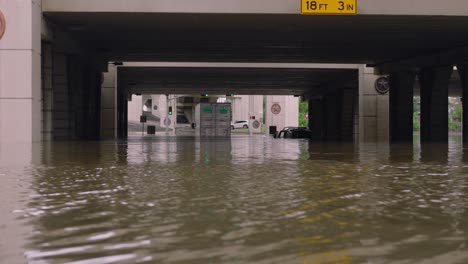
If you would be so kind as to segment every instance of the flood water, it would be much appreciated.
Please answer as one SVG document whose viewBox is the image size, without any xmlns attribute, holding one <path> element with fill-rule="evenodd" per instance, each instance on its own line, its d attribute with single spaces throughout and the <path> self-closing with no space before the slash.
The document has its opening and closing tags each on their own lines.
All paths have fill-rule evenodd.
<svg viewBox="0 0 468 264">
<path fill-rule="evenodd" d="M 356 145 L 349 143 L 316 143 L 305 140 L 275 139 L 262 136 L 234 136 L 231 140 L 201 141 L 190 138 L 132 138 L 124 142 L 67 142 L 45 143 L 27 147 L 20 145 L 0 147 L 0 263 L 7 263 L 305 263 L 468 263 L 467 235 L 468 231 L 468 153 L 464 153 L 459 137 L 452 137 L 448 145 L 435 144 L 420 146 L 378 144 Z"/>
</svg>

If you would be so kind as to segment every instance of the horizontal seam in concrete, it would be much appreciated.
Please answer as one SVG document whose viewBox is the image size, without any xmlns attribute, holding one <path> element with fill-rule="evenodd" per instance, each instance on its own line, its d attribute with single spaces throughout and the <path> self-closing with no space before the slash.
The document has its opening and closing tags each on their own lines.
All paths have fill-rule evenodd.
<svg viewBox="0 0 468 264">
<path fill-rule="evenodd" d="M 355 70 L 359 69 L 360 65 L 354 64 L 347 64 L 305 63 L 250 63 L 220 62 L 222 63 L 216 62 L 129 62 L 131 63 L 126 63 L 122 66 L 118 66 L 117 68 L 134 67 L 156 67 L 154 68 L 163 67 L 165 68 L 176 67 L 205 68 L 205 67 L 228 68 L 271 68 L 314 69 L 348 69 Z"/>
<path fill-rule="evenodd" d="M 24 100 L 31 100 L 35 98 L 31 97 L 0 97 L 0 100 L 13 100 L 17 99 Z"/>
<path fill-rule="evenodd" d="M 32 51 L 35 49 L 28 48 L 26 49 L 0 49 L 0 51 Z"/>
</svg>

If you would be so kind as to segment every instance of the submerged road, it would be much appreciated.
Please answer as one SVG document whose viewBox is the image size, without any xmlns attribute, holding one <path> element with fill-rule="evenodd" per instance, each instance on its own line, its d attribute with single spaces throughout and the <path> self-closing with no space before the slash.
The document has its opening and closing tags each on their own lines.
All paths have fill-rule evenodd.
<svg viewBox="0 0 468 264">
<path fill-rule="evenodd" d="M 1 218 L 0 263 L 292 263 L 468 263 L 466 236 L 468 229 L 468 159 L 457 137 L 451 138 L 449 145 L 377 145 L 373 144 L 357 146 L 345 143 L 314 143 L 304 140 L 271 139 L 263 136 L 233 136 L 232 140 L 198 141 L 192 138 L 172 138 L 168 137 L 144 138 L 134 137 L 122 142 L 59 142 L 38 144 L 31 163 L 17 164 L 8 159 L 9 154 L 20 155 L 21 148 L 13 152 L 6 147 L 1 148 L 0 178 L 1 182 L 0 202 Z"/>
</svg>

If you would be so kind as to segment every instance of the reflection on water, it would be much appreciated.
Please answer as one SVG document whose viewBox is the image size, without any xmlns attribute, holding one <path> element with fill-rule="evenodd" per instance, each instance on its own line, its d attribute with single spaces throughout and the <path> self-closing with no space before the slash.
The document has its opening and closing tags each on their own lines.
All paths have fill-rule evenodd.
<svg viewBox="0 0 468 264">
<path fill-rule="evenodd" d="M 309 263 L 468 263 L 467 234 L 468 228 L 467 157 L 458 138 L 452 138 L 449 145 L 405 145 L 326 143 L 258 137 L 237 136 L 229 140 L 201 141 L 190 138 L 135 138 L 122 142 L 99 142 L 53 143 L 38 145 L 13 158 L 9 155 L 12 146 L 0 149 L 2 189 L 0 195 L 2 212 L 0 258 L 7 263 Z M 24 160 L 22 165 L 11 160 Z"/>
</svg>

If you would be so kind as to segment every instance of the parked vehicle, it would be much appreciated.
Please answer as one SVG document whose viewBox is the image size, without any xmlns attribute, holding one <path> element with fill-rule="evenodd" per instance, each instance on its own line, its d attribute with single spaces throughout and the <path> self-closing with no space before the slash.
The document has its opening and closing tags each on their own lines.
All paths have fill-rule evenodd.
<svg viewBox="0 0 468 264">
<path fill-rule="evenodd" d="M 311 138 L 312 136 L 312 131 L 311 131 L 305 127 L 285 127 L 284 129 L 279 132 L 277 132 L 274 134 L 274 138 L 281 138 L 282 134 L 284 138 Z"/>
<path fill-rule="evenodd" d="M 231 122 L 231 129 L 235 129 L 248 128 L 248 121 L 244 120 L 239 121 Z"/>
</svg>

